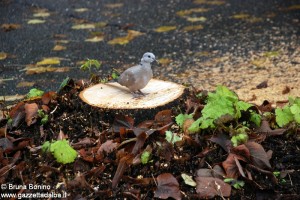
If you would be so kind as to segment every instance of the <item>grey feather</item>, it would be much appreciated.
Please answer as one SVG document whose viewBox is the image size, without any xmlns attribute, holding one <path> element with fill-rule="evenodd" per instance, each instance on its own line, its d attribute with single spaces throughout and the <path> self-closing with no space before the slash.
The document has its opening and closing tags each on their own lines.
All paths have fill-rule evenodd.
<svg viewBox="0 0 300 200">
<path fill-rule="evenodd" d="M 154 60 L 155 62 L 155 57 L 153 53 L 148 52 L 143 55 L 143 56 L 139 65 L 134 66 L 129 68 L 122 73 L 119 78 L 118 81 L 119 84 L 128 88 L 132 93 L 141 92 L 140 90 L 144 88 L 146 86 L 153 76 L 153 73 L 151 68 L 151 64 Z"/>
</svg>

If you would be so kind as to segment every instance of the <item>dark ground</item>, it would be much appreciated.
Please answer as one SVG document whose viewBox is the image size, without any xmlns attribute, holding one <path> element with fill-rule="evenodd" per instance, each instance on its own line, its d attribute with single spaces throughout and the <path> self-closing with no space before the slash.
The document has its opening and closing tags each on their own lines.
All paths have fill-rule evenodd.
<svg viewBox="0 0 300 200">
<path fill-rule="evenodd" d="M 247 58 L 255 52 L 260 52 L 284 50 L 289 55 L 295 54 L 299 45 L 299 8 L 291 6 L 299 5 L 299 1 L 272 0 L 258 1 L 253 0 L 247 1 L 230 0 L 218 5 L 205 3 L 201 4 L 196 4 L 189 0 L 159 1 L 122 1 L 121 5 L 116 1 L 83 1 L 79 0 L 41 1 L 1 0 L 0 5 L 0 24 L 20 24 L 22 27 L 6 32 L 2 27 L 0 34 L 0 51 L 7 53 L 7 58 L 0 61 L 0 78 L 1 95 L 26 94 L 30 87 L 15 87 L 20 82 L 28 81 L 33 83 L 35 87 L 45 90 L 56 90 L 64 78 L 68 76 L 77 79 L 86 78 L 87 74 L 80 71 L 78 62 L 88 59 L 97 59 L 103 62 L 101 71 L 105 74 L 110 73 L 112 68 L 123 69 L 138 62 L 142 54 L 147 51 L 153 51 L 158 59 L 167 58 L 171 60 L 169 67 L 163 66 L 154 67 L 156 77 L 179 82 L 187 82 L 197 85 L 201 84 L 207 87 L 222 83 L 222 80 L 212 81 L 187 75 L 179 76 L 179 74 L 188 71 L 195 71 L 202 74 L 206 71 L 220 70 L 222 74 L 222 66 L 202 67 L 202 63 L 212 57 L 221 57 L 226 55 L 232 58 Z M 29 75 L 23 69 L 29 64 L 34 64 L 46 57 L 59 57 L 63 59 L 58 67 L 71 67 L 68 72 L 51 72 Z M 108 40 L 126 35 L 126 28 L 139 31 L 146 34 L 134 39 L 126 45 L 108 45 Z M 175 12 L 199 7 L 211 9 L 206 12 L 199 13 L 195 12 L 186 15 L 186 17 L 206 17 L 206 22 L 191 22 L 176 14 Z M 74 24 L 84 22 L 93 23 L 106 22 L 107 26 L 94 29 L 75 30 L 71 28 Z M 104 36 L 104 41 L 93 43 L 83 41 L 90 35 L 92 31 L 102 32 Z M 53 48 L 59 39 L 67 40 L 66 49 L 61 51 L 53 51 Z M 171 26 L 177 26 L 176 30 L 163 33 L 158 33 L 153 30 L 160 26 Z M 185 26 L 202 24 L 204 29 L 195 31 L 182 31 Z M 50 17 L 34 17 L 33 15 L 39 9 L 44 9 L 50 13 Z M 47 22 L 40 24 L 26 24 L 31 19 L 43 19 Z M 240 68 L 232 61 L 229 66 L 234 71 Z M 86 12 L 74 12 L 78 8 L 89 8 Z M 237 82 L 228 83 L 229 86 L 234 86 L 238 90 Z M 239 19 L 234 19 L 233 15 L 240 15 Z M 241 14 L 249 15 L 242 17 Z"/>
<path fill-rule="evenodd" d="M 240 70 L 254 67 L 245 64 L 253 55 L 274 62 L 287 61 L 288 65 L 275 65 L 274 78 L 284 76 L 296 89 L 299 79 L 299 1 L 272 0 L 260 1 L 208 1 L 198 5 L 192 1 L 139 1 L 131 0 L 118 2 L 114 1 L 36 1 L 0 0 L 1 50 L 0 59 L 0 96 L 6 95 L 25 94 L 33 87 L 45 90 L 56 90 L 67 75 L 76 80 L 88 77 L 88 73 L 79 70 L 79 62 L 88 58 L 102 61 L 101 75 L 109 74 L 113 67 L 122 70 L 138 62 L 142 54 L 147 51 L 153 51 L 158 58 L 168 58 L 170 62 L 154 66 L 155 76 L 164 79 L 191 83 L 197 85 L 211 86 L 231 80 L 227 84 L 235 88 L 254 87 L 255 78 L 249 76 L 250 84 L 245 77 L 253 72 Z M 203 198 L 203 193 L 197 193 L 195 188 L 184 183 L 181 174 L 186 173 L 196 178 L 197 169 L 208 169 L 215 165 L 222 165 L 230 155 L 217 142 L 213 143 L 210 138 L 224 132 L 228 135 L 232 134 L 221 129 L 215 130 L 205 130 L 198 134 L 185 134 L 175 125 L 168 125 L 180 111 L 162 115 L 153 120 L 154 116 L 145 116 L 135 120 L 134 126 L 131 119 L 124 117 L 112 122 L 116 115 L 115 111 L 107 115 L 83 103 L 77 95 L 84 87 L 71 83 L 56 95 L 44 97 L 50 101 L 38 98 L 24 101 L 10 111 L 5 102 L 1 102 L 0 133 L 0 183 L 50 185 L 51 191 L 59 193 L 67 192 L 69 199 L 153 199 L 158 187 L 155 178 L 164 173 L 171 173 L 180 184 L 175 186 L 176 193 L 165 189 L 166 195 L 181 194 L 184 199 Z M 268 121 L 270 126 L 251 129 L 251 139 L 262 146 L 253 153 L 264 162 L 253 163 L 254 156 L 252 151 L 250 160 L 244 159 L 244 149 L 231 149 L 238 157 L 241 166 L 232 170 L 239 174 L 238 179 L 247 183 L 241 190 L 232 189 L 230 199 L 297 199 L 300 192 L 299 127 L 291 125 L 286 133 L 278 130 L 271 104 L 259 107 L 260 112 L 269 112 L 273 113 Z M 58 136 L 67 137 L 72 147 L 80 154 L 73 163 L 64 165 L 59 163 L 50 155 L 43 154 L 39 148 L 45 141 L 57 140 Z M 29 74 L 25 68 L 36 67 L 36 63 L 46 57 L 56 57 L 63 58 L 60 65 L 52 66 L 59 69 L 70 68 L 61 72 L 48 72 Z M 109 45 L 109 40 L 127 35 L 127 29 L 139 31 L 145 34 L 135 38 L 125 45 Z M 133 165 L 133 156 L 147 149 L 152 148 L 152 162 L 143 165 L 138 162 Z M 184 144 L 171 145 L 165 139 L 166 129 L 185 137 Z M 93 29 L 73 30 L 72 25 L 87 23 L 107 22 L 106 26 Z M 24 109 L 28 104 L 37 106 L 50 116 L 45 125 L 41 125 L 41 118 L 34 109 Z M 101 32 L 105 40 L 95 43 L 84 42 L 94 31 Z M 100 152 L 100 147 L 109 140 L 120 147 L 107 153 Z M 200 112 L 205 103 L 191 94 L 189 98 L 196 101 L 187 103 L 198 108 L 196 114 L 200 116 Z M 205 12 L 191 12 L 182 17 L 175 12 L 196 8 L 210 8 Z M 154 31 L 158 26 L 176 26 L 176 30 L 159 33 Z M 11 190 L 7 189 L 3 192 L 24 194 L 37 191 L 19 189 Z M 137 134 L 132 130 L 145 127 L 150 130 L 151 136 L 145 137 L 145 132 Z M 204 29 L 184 31 L 187 25 L 202 25 Z M 255 71 L 273 73 L 272 68 L 256 66 Z M 47 22 L 40 24 L 26 24 L 31 19 L 43 19 Z M 66 49 L 61 51 L 52 51 L 55 44 L 62 44 Z M 205 17 L 206 21 L 189 22 L 187 17 L 194 18 Z M 3 24 L 17 24 L 22 25 L 15 29 L 4 28 Z M 33 14 L 40 13 L 50 12 L 49 17 L 34 17 Z M 271 59 L 261 56 L 266 53 L 281 55 Z M 89 8 L 85 13 L 74 12 L 78 8 Z M 237 161 L 231 159 L 227 176 L 230 172 L 230 164 L 235 166 Z M 281 173 L 282 177 L 274 178 L 273 171 Z M 239 169 L 246 172 L 247 177 L 241 177 Z M 25 87 L 23 82 L 29 82 L 34 84 Z M 152 120 L 138 125 L 137 121 Z M 271 168 L 264 165 L 266 161 L 270 162 Z M 243 121 L 230 121 L 237 125 Z M 119 184 L 112 190 L 113 183 Z M 285 82 L 280 79 L 275 84 Z M 221 142 L 228 141 L 220 137 Z M 63 44 L 61 40 L 69 40 Z M 23 86 L 16 87 L 21 82 Z M 245 116 L 251 115 L 246 111 Z M 210 62 L 215 59 L 219 62 Z"/>
</svg>

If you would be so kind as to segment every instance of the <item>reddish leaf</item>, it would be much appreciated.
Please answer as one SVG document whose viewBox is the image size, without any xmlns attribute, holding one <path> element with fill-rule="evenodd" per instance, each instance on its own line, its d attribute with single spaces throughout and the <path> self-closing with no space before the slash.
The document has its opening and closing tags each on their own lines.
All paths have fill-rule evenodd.
<svg viewBox="0 0 300 200">
<path fill-rule="evenodd" d="M 132 129 L 134 124 L 134 119 L 128 116 L 121 115 L 117 115 L 114 120 L 112 127 L 114 132 L 120 132 L 120 128 L 124 127 L 124 128 L 128 129 Z"/>
<path fill-rule="evenodd" d="M 125 157 L 121 158 L 120 163 L 119 161 L 118 167 L 112 181 L 112 187 L 113 189 L 117 187 L 118 184 L 126 169 L 131 165 L 134 158 L 135 157 L 131 154 L 126 155 Z"/>
<path fill-rule="evenodd" d="M 177 180 L 172 174 L 168 173 L 163 173 L 165 174 L 160 174 L 157 178 L 157 188 L 155 192 L 154 197 L 162 199 L 166 199 L 170 197 L 176 199 L 181 199 L 181 193 L 179 188 L 179 184 Z"/>
<path fill-rule="evenodd" d="M 56 98 L 57 95 L 56 92 L 50 91 L 51 92 L 44 93 L 42 97 L 42 100 L 43 104 L 47 105 Z"/>
<path fill-rule="evenodd" d="M 158 112 L 155 116 L 155 122 L 160 124 L 160 126 L 163 126 L 172 122 L 173 122 L 172 117 L 172 111 L 170 110 L 165 110 Z"/>
<path fill-rule="evenodd" d="M 271 165 L 270 164 L 268 155 L 265 151 L 263 147 L 259 144 L 255 142 L 248 142 L 244 145 L 249 149 L 251 156 L 252 160 L 255 166 L 259 167 L 263 169 L 271 169 Z"/>
<path fill-rule="evenodd" d="M 13 120 L 12 127 L 18 127 L 21 121 L 25 116 L 26 115 L 25 112 L 24 107 L 25 103 L 24 102 L 20 102 L 15 106 L 13 107 L 9 114 L 10 118 Z"/>
<path fill-rule="evenodd" d="M 144 121 L 137 125 L 139 126 L 136 127 L 143 128 L 147 128 L 148 129 L 153 125 L 154 121 L 155 120 L 147 120 L 145 121 Z"/>
<path fill-rule="evenodd" d="M 223 181 L 222 179 L 211 177 L 196 177 L 195 179 L 197 183 L 196 192 L 198 193 L 198 197 L 202 199 L 212 198 L 216 196 L 227 197 L 229 197 L 231 194 L 231 186 Z"/>
<path fill-rule="evenodd" d="M 113 152 L 117 147 L 118 145 L 118 143 L 114 143 L 113 140 L 107 140 L 106 142 L 101 145 L 97 152 L 99 154 L 101 154 L 103 151 L 107 153 Z"/>
<path fill-rule="evenodd" d="M 240 145 L 231 149 L 231 153 L 235 154 L 237 157 L 246 162 L 250 161 L 251 159 L 251 155 L 249 149 L 243 144 L 241 145 Z"/>
<path fill-rule="evenodd" d="M 264 134 L 267 136 L 280 135 L 281 135 L 288 129 L 277 129 L 273 130 L 271 129 L 268 121 L 264 120 L 263 120 L 260 127 L 256 130 L 257 133 Z"/>
<path fill-rule="evenodd" d="M 231 153 L 230 152 L 226 160 L 222 162 L 222 165 L 225 170 L 226 174 L 227 177 L 237 179 L 239 175 L 239 171 L 234 158 L 237 155 L 235 155 Z"/>
<path fill-rule="evenodd" d="M 140 134 L 137 138 L 137 140 L 133 148 L 131 153 L 135 156 L 137 155 L 143 146 L 147 138 L 147 134 L 144 132 Z"/>
<path fill-rule="evenodd" d="M 27 126 L 31 126 L 30 125 L 35 123 L 36 121 L 38 109 L 38 105 L 35 103 L 30 103 L 32 104 L 26 103 L 25 106 L 25 111 L 26 115 L 25 120 L 27 124 Z"/>
<path fill-rule="evenodd" d="M 211 141 L 217 144 L 218 144 L 227 152 L 232 148 L 232 144 L 228 136 L 222 133 L 221 133 L 217 135 L 212 137 L 210 140 Z"/>
</svg>

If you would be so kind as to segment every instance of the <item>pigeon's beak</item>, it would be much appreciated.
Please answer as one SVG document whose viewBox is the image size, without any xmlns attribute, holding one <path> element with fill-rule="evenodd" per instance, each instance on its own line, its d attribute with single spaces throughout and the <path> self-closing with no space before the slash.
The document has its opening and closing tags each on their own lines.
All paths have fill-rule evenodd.
<svg viewBox="0 0 300 200">
<path fill-rule="evenodd" d="M 160 64 L 158 60 L 154 59 L 154 63 L 155 62 L 158 64 Z"/>
</svg>

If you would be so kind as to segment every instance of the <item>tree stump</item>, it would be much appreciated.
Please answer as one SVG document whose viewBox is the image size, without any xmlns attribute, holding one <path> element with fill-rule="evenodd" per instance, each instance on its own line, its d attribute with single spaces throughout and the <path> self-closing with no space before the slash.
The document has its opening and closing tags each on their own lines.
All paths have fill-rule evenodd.
<svg viewBox="0 0 300 200">
<path fill-rule="evenodd" d="M 156 108 L 170 103 L 181 97 L 184 92 L 185 87 L 176 83 L 153 79 L 152 79 L 145 88 L 142 89 L 142 92 L 147 95 L 136 98 L 135 99 L 127 88 L 115 82 L 113 83 L 101 83 L 87 88 L 80 93 L 80 98 L 89 105 L 105 109 L 147 109 Z"/>
<path fill-rule="evenodd" d="M 184 86 L 171 82 L 164 81 L 155 79 L 152 79 L 145 88 L 141 91 L 147 95 L 138 98 L 134 98 L 133 96 L 127 88 L 117 83 L 101 83 L 90 87 L 83 90 L 78 96 L 86 103 L 91 106 L 91 112 L 93 113 L 97 112 L 99 120 L 110 121 L 114 119 L 117 114 L 128 115 L 134 117 L 136 123 L 151 119 L 160 111 L 166 109 L 179 108 L 183 108 L 185 106 L 184 99 L 186 93 L 187 93 Z"/>
</svg>

